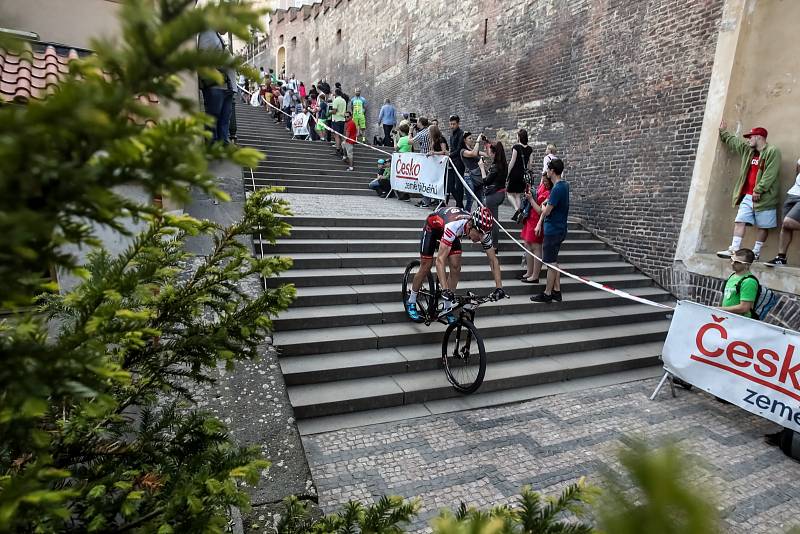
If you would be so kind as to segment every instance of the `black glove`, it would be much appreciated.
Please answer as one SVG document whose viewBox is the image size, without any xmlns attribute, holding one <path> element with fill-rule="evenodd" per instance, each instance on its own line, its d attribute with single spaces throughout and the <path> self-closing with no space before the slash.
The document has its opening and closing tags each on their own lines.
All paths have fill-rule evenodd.
<svg viewBox="0 0 800 534">
<path fill-rule="evenodd" d="M 506 295 L 505 291 L 501 288 L 496 288 L 491 294 L 490 296 L 491 300 L 496 301 L 502 299 L 506 297 Z"/>
<path fill-rule="evenodd" d="M 454 294 L 451 290 L 447 289 L 443 289 L 441 293 L 442 298 L 449 301 L 453 301 L 455 298 Z"/>
</svg>

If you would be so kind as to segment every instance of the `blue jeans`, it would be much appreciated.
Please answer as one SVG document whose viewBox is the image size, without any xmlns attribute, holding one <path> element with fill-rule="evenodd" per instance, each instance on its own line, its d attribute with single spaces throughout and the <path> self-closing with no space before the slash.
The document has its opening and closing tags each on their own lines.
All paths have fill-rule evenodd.
<svg viewBox="0 0 800 534">
<path fill-rule="evenodd" d="M 221 141 L 227 145 L 229 142 L 229 130 L 232 111 L 233 97 L 233 92 L 223 87 L 204 87 L 202 91 L 204 103 L 204 109 L 205 113 L 215 118 L 216 121 L 214 126 L 209 128 L 212 133 L 212 142 Z"/>
<path fill-rule="evenodd" d="M 474 192 L 477 197 L 483 202 L 482 193 L 482 186 L 480 182 L 476 182 L 473 176 L 468 171 L 463 176 L 468 189 Z M 474 199 L 467 191 L 464 191 L 465 201 L 465 210 L 471 212 Z M 476 180 L 480 180 L 479 176 Z"/>
</svg>

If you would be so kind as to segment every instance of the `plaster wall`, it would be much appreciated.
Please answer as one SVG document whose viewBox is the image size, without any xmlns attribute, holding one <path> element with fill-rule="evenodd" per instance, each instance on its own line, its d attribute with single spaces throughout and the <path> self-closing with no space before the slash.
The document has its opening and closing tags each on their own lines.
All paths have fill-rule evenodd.
<svg viewBox="0 0 800 534">
<path fill-rule="evenodd" d="M 721 117 L 726 119 L 729 130 L 741 135 L 755 126 L 763 126 L 769 131 L 768 142 L 780 148 L 783 156 L 779 189 L 782 204 L 786 192 L 795 179 L 795 164 L 800 154 L 800 106 L 796 103 L 800 92 L 800 57 L 797 53 L 794 28 L 795 21 L 800 20 L 800 2 L 785 0 L 729 0 L 724 12 L 697 156 L 676 256 L 691 272 L 725 279 L 729 273 L 727 261 L 717 259 L 713 252 L 729 247 L 736 210 L 730 203 L 741 162 L 719 139 L 718 130 Z M 782 268 L 777 270 L 756 266 L 754 270 L 762 280 L 771 287 L 789 293 L 800 293 L 800 269 Z M 764 260 L 776 254 L 779 229 L 772 230 L 761 255 Z M 800 265 L 800 242 L 795 242 L 789 251 L 790 264 Z M 755 237 L 754 230 L 749 228 L 742 246 L 752 248 Z M 779 208 L 779 224 L 783 216 Z"/>
</svg>

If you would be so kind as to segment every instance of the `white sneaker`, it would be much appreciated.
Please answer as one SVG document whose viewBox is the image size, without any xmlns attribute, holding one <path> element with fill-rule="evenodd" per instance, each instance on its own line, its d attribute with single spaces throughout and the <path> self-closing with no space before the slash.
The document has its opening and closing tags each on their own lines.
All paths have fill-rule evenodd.
<svg viewBox="0 0 800 534">
<path fill-rule="evenodd" d="M 733 248 L 729 247 L 728 249 L 716 252 L 716 255 L 721 258 L 731 258 L 734 254 L 736 252 Z"/>
<path fill-rule="evenodd" d="M 347 171 L 352 171 L 354 170 L 353 167 L 349 167 L 348 166 Z"/>
</svg>

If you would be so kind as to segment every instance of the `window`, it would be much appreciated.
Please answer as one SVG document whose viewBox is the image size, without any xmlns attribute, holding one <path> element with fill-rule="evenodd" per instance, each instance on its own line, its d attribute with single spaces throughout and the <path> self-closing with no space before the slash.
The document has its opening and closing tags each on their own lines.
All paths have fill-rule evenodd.
<svg viewBox="0 0 800 534">
<path fill-rule="evenodd" d="M 278 38 L 278 44 L 283 44 L 284 40 L 284 36 L 282 33 Z"/>
<path fill-rule="evenodd" d="M 291 41 L 290 41 L 292 49 L 297 47 L 297 39 L 296 37 L 292 37 Z"/>
<path fill-rule="evenodd" d="M 316 37 L 315 40 L 314 44 L 314 48 L 316 51 L 319 47 L 319 37 Z"/>
<path fill-rule="evenodd" d="M 484 22 L 484 28 L 483 43 L 484 45 L 487 44 L 488 30 L 488 18 L 486 18 Z"/>
<path fill-rule="evenodd" d="M 336 37 L 337 43 L 341 43 L 342 37 L 342 30 L 340 29 L 338 29 L 336 33 Z"/>
</svg>

